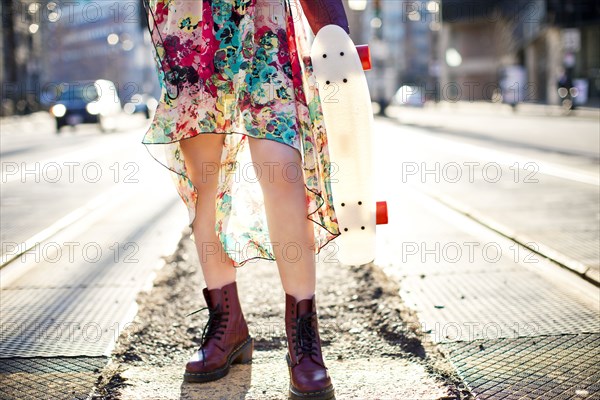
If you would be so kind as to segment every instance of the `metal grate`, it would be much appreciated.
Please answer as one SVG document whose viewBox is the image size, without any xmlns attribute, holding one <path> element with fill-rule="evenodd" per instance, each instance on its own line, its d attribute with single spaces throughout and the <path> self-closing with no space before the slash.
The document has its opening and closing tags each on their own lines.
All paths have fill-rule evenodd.
<svg viewBox="0 0 600 400">
<path fill-rule="evenodd" d="M 402 296 L 408 304 L 414 304 L 419 314 L 425 330 L 430 331 L 433 340 L 439 342 L 483 339 L 514 338 L 525 336 L 589 333 L 600 332 L 600 320 L 598 316 L 598 306 L 591 305 L 577 293 L 560 287 L 555 286 L 538 275 L 525 271 L 514 271 L 477 273 L 463 275 L 429 276 L 423 279 L 416 277 L 408 277 L 403 282 Z"/>
<path fill-rule="evenodd" d="M 49 399 L 58 400 L 87 399 L 93 389 L 101 370 L 109 360 L 105 357 L 79 357 L 75 358 L 63 357 L 55 358 L 14 358 L 0 359 L 0 398 L 4 400 L 26 400 Z"/>
<path fill-rule="evenodd" d="M 531 337 L 514 339 L 482 340 L 467 342 L 444 343 L 440 345 L 449 353 L 450 359 L 462 377 L 479 399 L 538 399 L 549 400 L 554 399 L 585 400 L 600 399 L 600 334 L 589 334 Z"/>
<path fill-rule="evenodd" d="M 106 355 L 120 333 L 125 327 L 123 321 L 129 321 L 128 310 L 134 302 L 136 293 L 129 288 L 59 288 L 55 289 L 36 289 L 6 290 L 2 291 L 1 318 L 0 354 L 4 357 L 22 357 L 101 356 Z"/>
</svg>

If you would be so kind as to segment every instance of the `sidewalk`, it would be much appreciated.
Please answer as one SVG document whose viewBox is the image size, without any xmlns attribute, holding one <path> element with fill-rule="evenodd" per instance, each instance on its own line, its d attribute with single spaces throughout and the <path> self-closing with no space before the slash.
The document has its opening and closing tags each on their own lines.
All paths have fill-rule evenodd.
<svg viewBox="0 0 600 400">
<path fill-rule="evenodd" d="M 47 126 L 54 127 L 54 117 L 49 113 L 45 111 L 40 111 L 31 114 L 19 116 L 9 116 L 0 118 L 0 135 L 3 136 L 15 134 L 21 134 L 24 132 L 36 131 L 41 126 Z"/>
<path fill-rule="evenodd" d="M 185 362 L 197 348 L 202 328 L 207 316 L 202 314 L 186 318 L 186 314 L 204 305 L 201 291 L 204 287 L 192 241 L 185 235 L 176 253 L 158 275 L 153 290 L 139 298 L 140 308 L 129 336 L 122 335 L 112 361 L 100 382 L 104 385 L 95 398 L 148 399 L 286 399 L 289 378 L 285 359 L 285 339 L 283 319 L 284 298 L 275 264 L 262 261 L 255 264 L 247 264 L 238 271 L 238 284 L 243 309 L 256 344 L 252 365 L 235 365 L 228 376 L 218 381 L 206 384 L 183 384 L 182 378 Z M 407 309 L 398 296 L 398 287 L 375 266 L 343 267 L 326 259 L 323 254 L 318 265 L 317 303 L 325 359 L 335 385 L 337 399 L 454 399 L 456 378 L 436 349 L 425 343 L 414 314 Z"/>
<path fill-rule="evenodd" d="M 516 148 L 544 151 L 544 152 L 583 157 L 596 161 L 600 158 L 600 138 L 598 134 L 598 126 L 600 115 L 600 109 L 591 110 L 580 117 L 576 115 L 565 116 L 545 113 L 537 109 L 532 112 L 512 112 L 506 105 L 489 103 L 433 103 L 421 108 L 409 107 L 391 107 L 386 111 L 387 115 L 405 126 L 417 126 L 437 134 L 446 134 L 465 139 L 475 139 L 486 142 L 493 146 L 498 144 Z"/>
<path fill-rule="evenodd" d="M 510 104 L 486 101 L 458 101 L 454 102 L 448 101 L 442 102 L 427 102 L 424 109 L 430 109 L 445 112 L 465 114 L 484 114 L 484 113 L 497 115 L 559 117 L 565 116 L 565 111 L 560 105 L 554 105 L 530 103 L 519 103 L 514 109 Z M 600 108 L 594 107 L 578 107 L 567 115 L 571 118 L 582 118 L 597 119 L 600 114 Z"/>
</svg>

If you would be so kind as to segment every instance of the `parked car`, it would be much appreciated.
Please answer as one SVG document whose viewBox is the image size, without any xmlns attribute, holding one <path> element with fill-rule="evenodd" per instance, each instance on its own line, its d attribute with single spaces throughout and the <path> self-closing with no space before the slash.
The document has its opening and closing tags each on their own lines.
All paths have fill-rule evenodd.
<svg viewBox="0 0 600 400">
<path fill-rule="evenodd" d="M 145 117 L 149 119 L 153 116 L 158 104 L 158 102 L 155 98 L 150 95 L 146 94 L 138 94 L 133 95 L 129 101 L 125 104 L 123 108 L 126 113 L 131 115 L 135 113 L 144 113 Z"/>
<path fill-rule="evenodd" d="M 122 112 L 121 104 L 118 95 L 116 87 L 113 82 L 101 79 L 94 81 L 82 81 L 62 84 L 59 88 L 59 92 L 54 103 L 50 108 L 51 114 L 55 117 L 56 123 L 56 131 L 58 134 L 63 126 L 76 126 L 80 124 L 88 124 L 90 123 L 99 124 L 101 131 L 105 132 L 116 129 L 118 123 L 117 119 Z"/>
<path fill-rule="evenodd" d="M 404 85 L 398 89 L 392 100 L 392 105 L 419 107 L 423 107 L 425 102 L 425 97 L 423 91 L 420 87 Z"/>
</svg>

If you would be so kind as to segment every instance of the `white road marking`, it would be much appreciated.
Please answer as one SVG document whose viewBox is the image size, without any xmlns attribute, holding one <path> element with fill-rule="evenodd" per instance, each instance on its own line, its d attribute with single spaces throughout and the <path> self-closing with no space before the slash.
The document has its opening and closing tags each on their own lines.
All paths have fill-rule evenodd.
<svg viewBox="0 0 600 400">
<path fill-rule="evenodd" d="M 123 186 L 116 186 L 94 198 L 87 203 L 61 218 L 48 227 L 39 232 L 28 239 L 18 244 L 19 245 L 15 252 L 5 253 L 0 256 L 0 269 L 3 268 L 12 261 L 16 259 L 36 245 L 75 223 L 94 212 L 109 208 L 113 205 L 132 195 L 134 190 L 124 190 Z"/>
</svg>

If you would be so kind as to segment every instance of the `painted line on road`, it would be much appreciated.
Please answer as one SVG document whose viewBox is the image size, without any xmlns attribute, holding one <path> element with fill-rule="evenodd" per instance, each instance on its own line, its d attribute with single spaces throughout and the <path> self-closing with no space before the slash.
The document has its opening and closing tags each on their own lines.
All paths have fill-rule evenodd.
<svg viewBox="0 0 600 400">
<path fill-rule="evenodd" d="M 600 293 L 597 289 L 598 284 L 588 279 L 584 279 L 573 271 L 545 255 L 516 240 L 501 233 L 460 210 L 458 210 L 433 195 L 410 185 L 406 190 L 404 194 L 411 196 L 419 204 L 459 230 L 481 240 L 499 245 L 502 250 L 502 254 L 510 254 L 510 258 L 514 258 L 513 246 L 519 246 L 518 254 L 526 254 L 526 250 L 532 252 L 530 262 L 517 262 L 519 266 L 536 274 L 564 290 L 568 289 L 575 297 L 586 301 L 589 307 L 597 308 L 600 303 Z"/>
<path fill-rule="evenodd" d="M 439 145 L 442 140 L 444 142 L 441 147 L 458 154 L 484 160 L 493 161 L 505 166 L 512 167 L 517 163 L 522 166 L 528 163 L 533 163 L 539 168 L 539 172 L 543 174 L 595 186 L 600 186 L 600 175 L 584 171 L 535 158 L 522 156 L 515 153 L 491 149 L 487 147 L 468 143 L 454 141 L 440 136 L 435 136 L 422 127 L 410 127 L 412 131 L 418 133 L 418 139 L 429 143 L 433 142 Z M 387 123 L 396 127 L 397 124 Z M 403 126 L 406 130 L 409 127 Z"/>
<path fill-rule="evenodd" d="M 565 179 L 596 186 L 600 186 L 600 176 L 550 162 L 528 157 L 524 157 L 516 154 L 495 150 L 480 146 L 471 144 L 463 143 L 458 144 L 454 142 L 448 141 L 448 147 L 453 147 L 455 152 L 471 156 L 476 155 L 479 157 L 497 162 L 506 166 L 513 166 L 517 163 L 524 165 L 528 163 L 533 163 L 537 165 L 540 173 Z"/>
<path fill-rule="evenodd" d="M 103 209 L 107 209 L 126 198 L 131 196 L 133 191 L 126 191 L 130 193 L 124 194 L 123 186 L 116 186 L 91 200 L 87 203 L 61 218 L 48 227 L 20 243 L 18 249 L 15 253 L 11 253 L 6 252 L 0 255 L 0 270 L 5 268 L 5 267 L 41 242 L 53 236 L 68 227 L 73 225 L 93 212 L 97 212 Z"/>
</svg>

